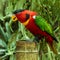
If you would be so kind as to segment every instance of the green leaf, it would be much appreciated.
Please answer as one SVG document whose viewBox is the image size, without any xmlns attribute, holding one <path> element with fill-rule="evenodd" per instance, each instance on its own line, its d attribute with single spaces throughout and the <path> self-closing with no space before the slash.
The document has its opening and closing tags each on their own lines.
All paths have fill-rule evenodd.
<svg viewBox="0 0 60 60">
<path fill-rule="evenodd" d="M 9 25 L 9 23 L 7 22 L 5 23 L 6 29 L 6 34 L 8 38 L 8 40 L 11 36 L 11 31 Z"/>
<path fill-rule="evenodd" d="M 6 48 L 7 44 L 6 46 L 5 40 L 4 42 L 1 38 L 0 41 L 0 46 L 5 47 Z"/>
<path fill-rule="evenodd" d="M 0 24 L 0 33 L 5 41 L 9 40 L 8 39 L 5 32 L 4 31 L 4 30 Z"/>
</svg>

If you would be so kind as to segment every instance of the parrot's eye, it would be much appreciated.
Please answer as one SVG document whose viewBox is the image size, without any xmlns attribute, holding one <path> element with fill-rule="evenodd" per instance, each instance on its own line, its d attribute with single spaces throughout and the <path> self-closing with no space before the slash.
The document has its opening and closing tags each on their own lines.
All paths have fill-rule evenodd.
<svg viewBox="0 0 60 60">
<path fill-rule="evenodd" d="M 29 14 L 26 14 L 26 20 L 28 20 L 30 16 Z"/>
</svg>

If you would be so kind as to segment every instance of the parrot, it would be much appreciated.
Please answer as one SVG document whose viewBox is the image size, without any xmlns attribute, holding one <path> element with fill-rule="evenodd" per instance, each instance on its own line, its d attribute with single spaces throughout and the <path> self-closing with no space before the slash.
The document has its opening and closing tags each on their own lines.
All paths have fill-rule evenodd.
<svg viewBox="0 0 60 60">
<path fill-rule="evenodd" d="M 24 9 L 20 9 L 13 11 L 13 13 L 11 17 L 13 21 L 17 21 L 17 20 L 21 22 L 26 28 L 28 30 L 37 38 L 39 38 L 35 40 L 37 41 L 38 43 L 41 38 L 45 38 L 45 40 L 49 46 L 50 48 L 53 52 L 53 53 L 58 54 L 58 53 L 55 47 L 53 42 L 56 41 L 54 42 L 58 43 L 58 41 L 54 34 L 52 27 L 47 21 L 48 20 L 46 20 L 41 16 L 37 13 L 37 12 Z"/>
</svg>

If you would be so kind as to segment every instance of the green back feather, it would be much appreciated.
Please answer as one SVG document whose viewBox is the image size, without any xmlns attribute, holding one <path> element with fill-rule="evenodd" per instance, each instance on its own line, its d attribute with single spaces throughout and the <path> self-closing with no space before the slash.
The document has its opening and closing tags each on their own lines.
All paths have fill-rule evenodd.
<svg viewBox="0 0 60 60">
<path fill-rule="evenodd" d="M 38 27 L 42 30 L 47 32 L 48 33 L 52 36 L 54 36 L 51 25 L 48 23 L 47 22 L 45 19 L 40 16 L 36 16 L 35 18 L 35 22 Z"/>
</svg>

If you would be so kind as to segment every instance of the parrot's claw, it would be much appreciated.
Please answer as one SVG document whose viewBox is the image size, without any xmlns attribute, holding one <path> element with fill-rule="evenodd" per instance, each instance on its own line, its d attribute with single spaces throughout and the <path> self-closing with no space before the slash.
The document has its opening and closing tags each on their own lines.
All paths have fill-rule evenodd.
<svg viewBox="0 0 60 60">
<path fill-rule="evenodd" d="M 38 42 L 35 40 L 32 41 L 34 42 L 36 46 L 38 46 Z"/>
</svg>

